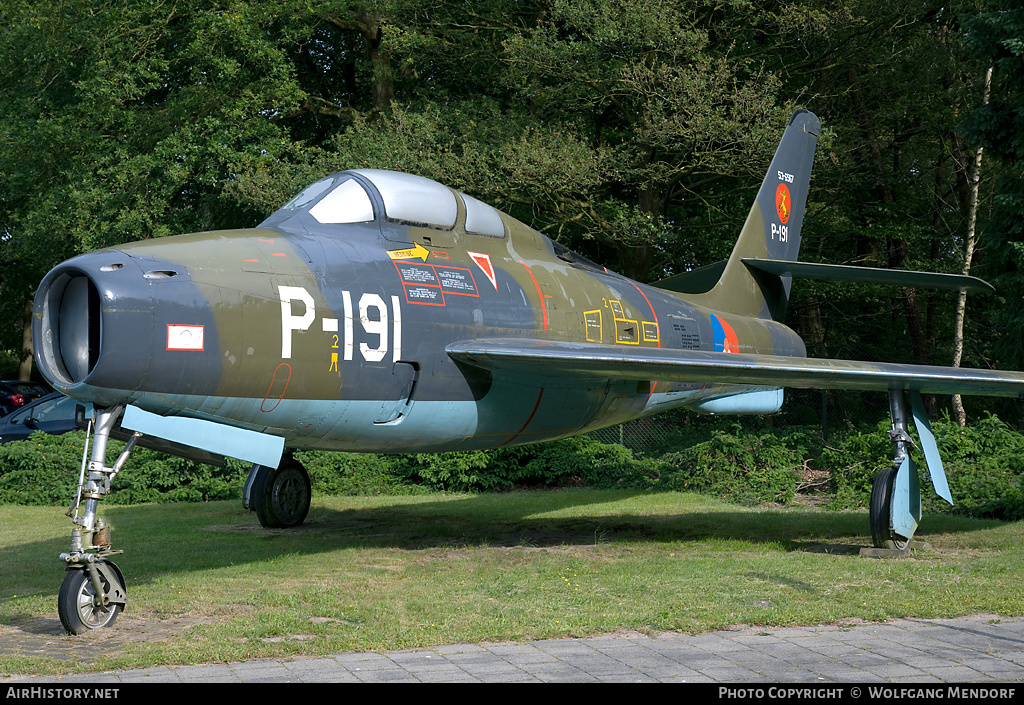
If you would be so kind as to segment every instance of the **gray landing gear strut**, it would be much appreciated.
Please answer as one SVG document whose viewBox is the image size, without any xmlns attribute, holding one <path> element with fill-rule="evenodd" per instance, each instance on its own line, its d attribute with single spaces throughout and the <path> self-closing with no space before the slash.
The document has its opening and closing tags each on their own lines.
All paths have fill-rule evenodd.
<svg viewBox="0 0 1024 705">
<path fill-rule="evenodd" d="M 893 464 L 879 472 L 873 484 L 869 508 L 870 524 L 874 546 L 878 548 L 906 551 L 911 547 L 913 537 L 921 518 L 921 491 L 917 467 L 910 456 L 910 449 L 914 444 L 908 429 L 908 418 L 913 417 L 932 484 L 937 494 L 953 504 L 935 440 L 930 428 L 922 399 L 916 391 L 890 390 L 889 398 L 892 427 L 888 434 L 895 446 Z"/>
<path fill-rule="evenodd" d="M 107 557 L 123 552 L 112 550 L 109 526 L 96 515 L 100 499 L 110 491 L 110 482 L 123 466 L 141 434 L 133 434 L 113 467 L 106 467 L 107 442 L 124 408 L 117 406 L 95 410 L 95 419 L 89 422 L 78 487 L 67 514 L 72 520 L 71 549 L 60 556 L 66 567 L 66 574 L 59 593 L 58 611 L 63 627 L 72 634 L 82 634 L 88 630 L 111 626 L 126 603 L 125 581 L 121 572 Z"/>
</svg>

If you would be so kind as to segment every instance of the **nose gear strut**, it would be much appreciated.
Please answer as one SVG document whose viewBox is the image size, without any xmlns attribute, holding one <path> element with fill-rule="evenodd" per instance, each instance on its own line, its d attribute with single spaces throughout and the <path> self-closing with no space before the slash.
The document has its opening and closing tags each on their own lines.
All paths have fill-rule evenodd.
<svg viewBox="0 0 1024 705">
<path fill-rule="evenodd" d="M 95 409 L 94 419 L 88 425 L 78 486 L 66 515 L 72 519 L 71 546 L 69 552 L 59 555 L 67 568 L 58 599 L 58 611 L 62 625 L 68 632 L 76 634 L 111 625 L 127 601 L 124 578 L 119 568 L 107 558 L 123 551 L 112 549 L 109 526 L 97 515 L 99 501 L 110 492 L 111 481 L 123 467 L 141 434 L 134 433 L 112 467 L 106 467 L 107 445 L 111 434 L 124 410 L 123 406 Z"/>
</svg>

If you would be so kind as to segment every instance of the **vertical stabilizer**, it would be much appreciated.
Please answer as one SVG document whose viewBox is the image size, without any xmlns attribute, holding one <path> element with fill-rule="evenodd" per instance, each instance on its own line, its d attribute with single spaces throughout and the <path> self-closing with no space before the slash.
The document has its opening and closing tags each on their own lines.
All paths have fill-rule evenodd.
<svg viewBox="0 0 1024 705">
<path fill-rule="evenodd" d="M 741 260 L 745 258 L 796 261 L 801 241 L 801 230 L 820 122 L 813 113 L 801 108 L 793 114 L 732 252 L 717 283 L 707 293 L 686 297 L 695 303 L 717 310 L 778 320 L 784 316 L 791 284 L 791 276 L 779 276 L 748 268 Z"/>
</svg>

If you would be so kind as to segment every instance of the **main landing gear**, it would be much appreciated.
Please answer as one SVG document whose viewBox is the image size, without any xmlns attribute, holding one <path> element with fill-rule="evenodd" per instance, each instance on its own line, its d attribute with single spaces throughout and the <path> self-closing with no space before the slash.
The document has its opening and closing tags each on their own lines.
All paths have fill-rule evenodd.
<svg viewBox="0 0 1024 705">
<path fill-rule="evenodd" d="M 902 530 L 910 535 L 905 535 L 895 528 L 893 512 L 897 505 L 893 502 L 897 487 L 897 478 L 902 470 L 906 473 L 909 468 L 909 448 L 912 441 L 908 431 L 905 396 L 903 390 L 893 390 L 888 393 L 892 426 L 888 436 L 895 446 L 895 452 L 892 465 L 879 472 L 873 484 L 869 507 L 869 520 L 873 543 L 876 548 L 894 549 L 903 551 L 909 548 L 913 531 L 907 532 L 905 525 Z M 920 518 L 920 498 L 918 493 L 918 508 L 916 520 Z M 915 520 L 912 528 L 917 528 Z"/>
<path fill-rule="evenodd" d="M 305 469 L 287 455 L 276 468 L 255 464 L 251 467 L 245 486 L 243 497 L 243 507 L 255 511 L 262 526 L 269 528 L 290 528 L 302 524 L 310 509 L 311 491 L 310 479 Z"/>
<path fill-rule="evenodd" d="M 908 418 L 913 418 L 932 483 L 937 494 L 953 504 L 935 440 L 930 429 L 921 395 L 914 391 L 890 390 L 889 398 L 892 427 L 888 434 L 896 447 L 892 465 L 879 472 L 873 484 L 869 508 L 869 519 L 873 543 L 876 548 L 906 552 L 911 546 L 913 537 L 921 517 L 921 493 L 917 466 L 910 457 L 910 449 L 914 444 L 908 429 Z"/>
</svg>

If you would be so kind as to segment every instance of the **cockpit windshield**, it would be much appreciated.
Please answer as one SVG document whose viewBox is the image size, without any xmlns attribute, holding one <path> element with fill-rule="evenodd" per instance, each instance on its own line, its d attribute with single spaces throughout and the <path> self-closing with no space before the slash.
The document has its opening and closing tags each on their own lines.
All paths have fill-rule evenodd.
<svg viewBox="0 0 1024 705">
<path fill-rule="evenodd" d="M 506 236 L 505 224 L 500 213 L 489 205 L 469 196 L 426 178 L 405 173 L 384 170 L 362 169 L 335 174 L 309 185 L 284 206 L 281 211 L 295 211 L 307 208 L 310 215 L 321 224 L 365 223 L 375 221 L 374 202 L 379 210 L 382 202 L 385 218 L 399 223 L 449 230 L 455 227 L 459 214 L 459 197 L 465 207 L 465 228 L 468 233 L 500 238 Z M 374 190 L 380 195 L 379 203 L 371 195 Z M 364 184 L 370 182 L 372 189 Z"/>
<path fill-rule="evenodd" d="M 373 206 L 368 195 L 362 185 L 353 179 L 343 181 L 317 203 L 309 212 L 317 221 L 323 224 L 352 223 L 367 222 L 374 220 Z"/>
<path fill-rule="evenodd" d="M 304 207 L 313 201 L 325 191 L 337 180 L 332 176 L 320 180 L 308 186 L 286 204 L 283 206 L 283 210 L 296 210 Z"/>
<path fill-rule="evenodd" d="M 466 208 L 466 217 L 465 226 L 467 232 L 494 237 L 503 237 L 505 233 L 504 225 L 499 212 L 492 207 L 474 198 L 460 192 Z"/>
</svg>

